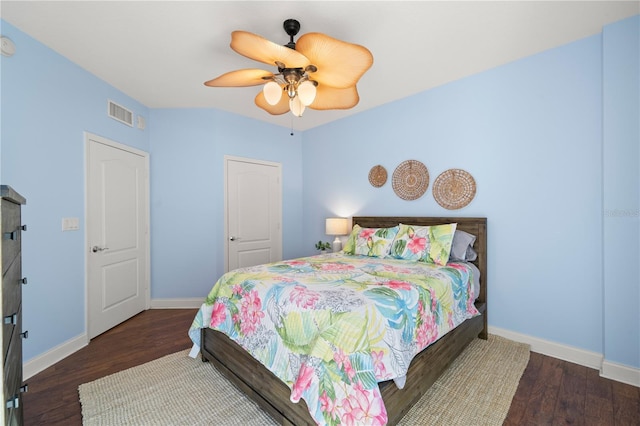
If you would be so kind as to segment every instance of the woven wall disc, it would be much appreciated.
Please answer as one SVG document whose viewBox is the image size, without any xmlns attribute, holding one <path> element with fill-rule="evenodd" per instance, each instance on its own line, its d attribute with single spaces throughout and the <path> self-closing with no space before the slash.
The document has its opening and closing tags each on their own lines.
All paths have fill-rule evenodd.
<svg viewBox="0 0 640 426">
<path fill-rule="evenodd" d="M 368 177 L 370 184 L 375 187 L 378 188 L 382 186 L 386 183 L 388 175 L 386 169 L 380 165 L 375 165 L 370 171 Z"/>
<path fill-rule="evenodd" d="M 392 177 L 392 184 L 394 192 L 402 199 L 407 200 L 414 200 L 420 198 L 427 190 L 429 183 L 429 174 L 425 165 L 419 161 L 415 160 L 406 160 L 396 167 Z"/>
<path fill-rule="evenodd" d="M 451 210 L 459 209 L 469 204 L 475 196 L 476 190 L 476 184 L 474 178 L 466 171 L 459 169 L 449 169 L 442 173 L 435 179 L 432 190 L 433 195 L 438 204 L 444 208 Z"/>
</svg>

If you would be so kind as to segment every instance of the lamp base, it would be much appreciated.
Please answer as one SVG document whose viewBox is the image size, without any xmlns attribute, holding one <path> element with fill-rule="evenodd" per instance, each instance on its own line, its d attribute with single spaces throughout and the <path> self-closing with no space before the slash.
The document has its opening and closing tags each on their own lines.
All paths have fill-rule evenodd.
<svg viewBox="0 0 640 426">
<path fill-rule="evenodd" d="M 342 243 L 338 236 L 336 236 L 336 237 L 332 244 L 332 251 L 335 253 L 341 251 L 342 247 Z"/>
</svg>

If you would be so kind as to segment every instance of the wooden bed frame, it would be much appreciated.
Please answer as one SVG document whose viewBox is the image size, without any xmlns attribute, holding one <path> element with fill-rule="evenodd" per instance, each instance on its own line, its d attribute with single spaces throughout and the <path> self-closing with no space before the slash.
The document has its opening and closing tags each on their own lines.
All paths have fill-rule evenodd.
<svg viewBox="0 0 640 426">
<path fill-rule="evenodd" d="M 392 380 L 380 383 L 380 389 L 388 415 L 388 425 L 395 425 L 409 410 L 448 367 L 467 345 L 477 337 L 487 340 L 487 239 L 486 218 L 412 217 L 353 217 L 353 225 L 358 224 L 363 227 L 390 227 L 402 223 L 417 225 L 433 225 L 457 222 L 457 229 L 471 233 L 477 237 L 474 246 L 479 256 L 474 262 L 480 271 L 480 293 L 475 304 L 482 315 L 467 320 L 428 347 L 414 358 L 408 370 L 405 387 L 400 391 Z M 203 361 L 210 361 L 224 375 L 277 421 L 284 425 L 315 425 L 303 400 L 296 404 L 290 401 L 290 388 L 223 333 L 204 327 L 201 333 L 201 353 Z"/>
</svg>

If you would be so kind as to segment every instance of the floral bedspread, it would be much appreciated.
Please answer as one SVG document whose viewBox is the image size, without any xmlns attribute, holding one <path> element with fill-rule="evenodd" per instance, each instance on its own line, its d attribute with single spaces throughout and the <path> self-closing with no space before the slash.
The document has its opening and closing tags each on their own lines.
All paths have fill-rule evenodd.
<svg viewBox="0 0 640 426">
<path fill-rule="evenodd" d="M 200 347 L 200 328 L 210 327 L 226 334 L 244 348 L 291 388 L 291 401 L 305 400 L 311 415 L 318 424 L 386 424 L 388 418 L 377 382 L 404 377 L 411 361 L 416 354 L 468 318 L 478 315 L 473 303 L 475 299 L 472 283 L 473 269 L 464 263 L 452 263 L 442 267 L 429 263 L 336 253 L 314 256 L 235 270 L 221 276 L 197 314 L 188 333 L 195 346 Z"/>
</svg>

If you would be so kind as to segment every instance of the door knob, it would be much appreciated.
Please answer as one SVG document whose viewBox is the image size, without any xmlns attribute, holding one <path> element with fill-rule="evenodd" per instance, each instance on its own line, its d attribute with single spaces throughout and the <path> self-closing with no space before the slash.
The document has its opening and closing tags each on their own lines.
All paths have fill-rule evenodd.
<svg viewBox="0 0 640 426">
<path fill-rule="evenodd" d="M 229 238 L 230 241 L 235 241 L 239 239 L 238 237 L 232 236 L 230 237 Z"/>
<path fill-rule="evenodd" d="M 93 246 L 92 248 L 92 252 L 97 253 L 95 252 L 100 252 L 108 249 L 107 247 L 103 247 Z"/>
</svg>

